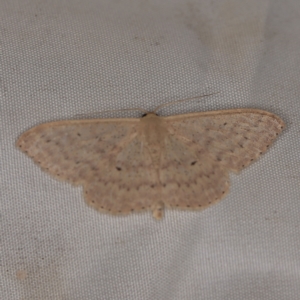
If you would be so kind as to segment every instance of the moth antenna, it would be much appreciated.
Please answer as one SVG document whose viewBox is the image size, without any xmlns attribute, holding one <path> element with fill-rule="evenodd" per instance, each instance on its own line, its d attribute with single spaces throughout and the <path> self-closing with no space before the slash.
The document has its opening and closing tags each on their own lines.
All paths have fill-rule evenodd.
<svg viewBox="0 0 300 300">
<path fill-rule="evenodd" d="M 140 111 L 145 114 L 149 113 L 149 112 L 141 108 L 132 108 L 128 109 L 121 109 L 111 110 L 101 111 L 97 113 L 87 114 L 77 114 L 74 116 L 81 117 L 91 117 L 92 115 L 112 112 L 130 111 L 138 111 L 136 110 Z"/>
<path fill-rule="evenodd" d="M 188 101 L 201 98 L 204 97 L 210 96 L 213 95 L 220 93 L 221 92 L 216 92 L 218 93 L 214 93 L 200 96 L 178 100 L 166 103 L 158 106 L 153 112 L 154 113 L 155 113 L 162 108 L 164 108 L 164 107 L 179 103 Z"/>
</svg>

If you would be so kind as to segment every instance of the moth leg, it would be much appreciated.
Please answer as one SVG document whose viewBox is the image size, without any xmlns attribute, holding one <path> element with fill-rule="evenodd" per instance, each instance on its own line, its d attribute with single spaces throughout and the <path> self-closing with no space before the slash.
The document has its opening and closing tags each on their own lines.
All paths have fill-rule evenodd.
<svg viewBox="0 0 300 300">
<path fill-rule="evenodd" d="M 152 215 L 155 219 L 159 220 L 163 218 L 164 214 L 164 203 L 161 201 L 158 202 L 152 205 L 151 209 L 152 211 Z"/>
</svg>

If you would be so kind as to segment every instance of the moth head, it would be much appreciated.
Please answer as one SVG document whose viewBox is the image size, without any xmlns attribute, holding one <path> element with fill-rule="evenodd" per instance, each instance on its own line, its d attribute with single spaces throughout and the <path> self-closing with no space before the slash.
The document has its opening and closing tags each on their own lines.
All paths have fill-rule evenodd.
<svg viewBox="0 0 300 300">
<path fill-rule="evenodd" d="M 159 115 L 153 112 L 149 112 L 144 114 L 143 113 L 142 118 L 148 117 L 147 118 L 155 116 L 157 116 Z"/>
</svg>

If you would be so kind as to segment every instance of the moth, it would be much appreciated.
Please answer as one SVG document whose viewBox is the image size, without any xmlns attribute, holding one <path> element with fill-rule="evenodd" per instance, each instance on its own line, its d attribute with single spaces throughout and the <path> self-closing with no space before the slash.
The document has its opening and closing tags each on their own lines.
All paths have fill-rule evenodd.
<svg viewBox="0 0 300 300">
<path fill-rule="evenodd" d="M 270 146 L 284 127 L 284 123 L 278 116 L 266 111 L 254 109 L 233 109 L 225 110 L 193 113 L 164 117 L 160 117 L 154 112 L 146 113 L 142 118 L 123 118 L 57 121 L 36 126 L 22 134 L 17 141 L 17 146 L 29 156 L 44 170 L 56 178 L 83 187 L 84 197 L 87 203 L 99 211 L 117 215 L 150 210 L 154 218 L 161 219 L 164 213 L 164 208 L 170 208 L 188 210 L 201 210 L 221 200 L 229 192 L 229 172 L 237 173 L 258 159 Z"/>
</svg>

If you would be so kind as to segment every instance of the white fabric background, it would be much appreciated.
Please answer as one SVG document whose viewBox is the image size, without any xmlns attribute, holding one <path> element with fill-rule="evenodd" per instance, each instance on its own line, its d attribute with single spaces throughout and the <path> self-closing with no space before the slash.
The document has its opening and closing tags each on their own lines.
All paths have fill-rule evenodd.
<svg viewBox="0 0 300 300">
<path fill-rule="evenodd" d="M 300 0 L 227 0 L 223 1 L 203 0 L 125 0 L 121 1 L 101 0 L 53 0 L 1 0 L 0 5 L 1 59 L 0 79 L 1 103 L 1 187 L 1 246 L 0 281 L 1 299 L 214 299 L 299 299 L 300 291 L 300 200 L 299 154 L 300 84 Z M 271 148 L 260 160 L 237 175 L 231 175 L 231 192 L 222 202 L 202 212 L 167 211 L 164 219 L 158 223 L 147 213 L 125 217 L 113 217 L 98 213 L 84 203 L 81 189 L 52 179 L 15 147 L 15 141 L 22 132 L 38 124 L 50 121 L 76 118 L 76 114 L 88 114 L 110 109 L 141 107 L 150 110 L 163 103 L 213 92 L 218 93 L 213 96 L 169 107 L 161 111 L 161 115 L 243 107 L 263 109 L 279 115 L 287 123 L 287 128 Z M 103 115 L 105 117 L 139 117 L 140 113 L 118 112 Z"/>
</svg>

